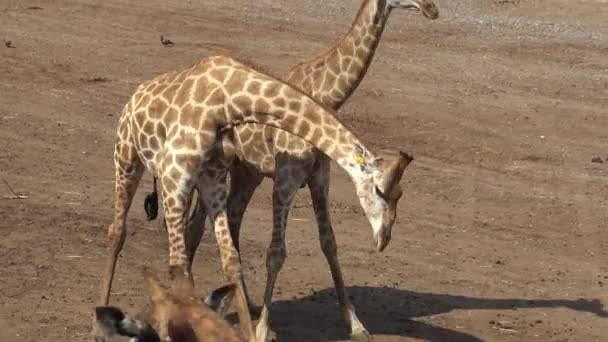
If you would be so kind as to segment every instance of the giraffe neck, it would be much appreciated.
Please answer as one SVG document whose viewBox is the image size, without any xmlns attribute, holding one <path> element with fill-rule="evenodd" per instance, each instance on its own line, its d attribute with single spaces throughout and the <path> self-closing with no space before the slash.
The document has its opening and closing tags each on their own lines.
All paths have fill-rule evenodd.
<svg viewBox="0 0 608 342">
<path fill-rule="evenodd" d="M 336 47 L 338 53 L 334 54 L 330 54 L 330 58 L 341 58 L 341 70 L 340 75 L 345 75 L 347 82 L 342 85 L 339 82 L 334 85 L 340 89 L 344 96 L 339 104 L 344 103 L 356 89 L 364 77 L 372 61 L 388 19 L 391 10 L 386 5 L 386 0 L 365 0 L 361 6 L 357 15 L 349 31 Z"/>
<path fill-rule="evenodd" d="M 354 92 L 364 77 L 372 61 L 379 42 L 387 22 L 391 9 L 386 6 L 386 0 L 364 0 L 353 22 L 349 31 L 339 43 L 332 49 L 319 58 L 295 67 L 288 75 L 287 81 L 294 84 L 300 84 L 297 69 L 302 69 L 313 64 L 312 70 L 303 72 L 315 72 L 315 66 L 321 66 L 325 75 L 321 76 L 314 75 L 309 90 L 305 80 L 299 85 L 305 92 L 310 93 L 317 99 L 335 109 L 339 108 Z"/>
</svg>

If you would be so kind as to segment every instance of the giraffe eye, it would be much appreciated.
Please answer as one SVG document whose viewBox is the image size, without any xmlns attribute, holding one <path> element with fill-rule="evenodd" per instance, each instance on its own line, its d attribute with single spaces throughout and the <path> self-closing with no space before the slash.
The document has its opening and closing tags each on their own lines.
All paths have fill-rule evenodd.
<svg viewBox="0 0 608 342">
<path fill-rule="evenodd" d="M 386 194 L 377 186 L 375 186 L 375 191 L 377 195 L 385 201 L 388 201 Z"/>
</svg>

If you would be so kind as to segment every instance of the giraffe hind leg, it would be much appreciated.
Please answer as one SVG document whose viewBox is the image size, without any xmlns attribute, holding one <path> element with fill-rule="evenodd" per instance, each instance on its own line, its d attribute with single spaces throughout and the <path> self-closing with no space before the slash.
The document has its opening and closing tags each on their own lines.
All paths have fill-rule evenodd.
<svg viewBox="0 0 608 342">
<path fill-rule="evenodd" d="M 228 225 L 228 220 L 226 212 L 227 188 L 226 178 L 227 174 L 226 169 L 218 168 L 214 171 L 209 168 L 201 175 L 199 188 L 206 209 L 209 216 L 213 222 L 216 238 L 220 252 L 222 267 L 224 273 L 229 282 L 236 285 L 235 295 L 237 310 L 241 326 L 248 333 L 249 341 L 256 341 L 250 314 L 244 290 L 244 283 L 239 254 L 232 240 Z"/>
<path fill-rule="evenodd" d="M 354 306 L 350 302 L 345 286 L 337 254 L 337 246 L 329 214 L 328 201 L 329 182 L 330 176 L 329 160 L 325 157 L 321 155 L 320 159 L 319 167 L 309 181 L 309 187 L 314 210 L 317 221 L 319 232 L 319 239 L 322 251 L 324 254 L 329 265 L 337 294 L 338 299 L 343 312 L 344 318 L 349 324 L 351 329 L 351 340 L 356 341 L 371 341 L 371 336 L 364 326 L 357 317 Z"/>
<path fill-rule="evenodd" d="M 165 157 L 166 163 L 161 165 L 162 174 L 161 183 L 164 217 L 168 234 L 169 244 L 169 257 L 170 275 L 173 279 L 178 271 L 186 275 L 192 280 L 191 275 L 187 267 L 188 263 L 185 232 L 187 216 L 194 186 L 195 177 L 198 172 L 197 167 L 200 163 L 200 156 L 195 154 L 180 154 L 178 157 L 170 155 Z M 177 159 L 181 160 L 180 165 L 172 165 L 171 162 Z M 169 167 L 171 172 L 165 172 Z"/>
</svg>

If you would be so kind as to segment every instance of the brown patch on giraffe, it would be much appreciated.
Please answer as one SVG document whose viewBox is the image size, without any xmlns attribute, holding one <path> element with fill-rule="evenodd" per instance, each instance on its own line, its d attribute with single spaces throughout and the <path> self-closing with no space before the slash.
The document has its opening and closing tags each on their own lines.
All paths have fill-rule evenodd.
<svg viewBox="0 0 608 342">
<path fill-rule="evenodd" d="M 328 95 L 323 95 L 321 98 L 321 102 L 324 103 L 332 103 L 334 100 L 335 99 Z"/>
<path fill-rule="evenodd" d="M 289 110 L 294 112 L 299 113 L 301 109 L 302 105 L 300 101 L 296 100 L 291 100 L 293 101 L 289 101 Z"/>
<path fill-rule="evenodd" d="M 156 123 L 156 135 L 163 143 L 166 138 L 166 130 L 165 126 L 160 123 Z"/>
<path fill-rule="evenodd" d="M 183 131 L 180 131 L 171 142 L 172 147 L 176 149 L 181 149 L 185 148 L 189 150 L 193 151 L 197 150 L 197 140 L 192 134 L 188 134 Z"/>
<path fill-rule="evenodd" d="M 337 139 L 337 134 L 338 132 L 336 128 L 331 126 L 327 126 L 327 125 L 323 127 L 324 132 L 326 136 L 332 139 Z"/>
<path fill-rule="evenodd" d="M 243 95 L 239 95 L 232 100 L 232 102 L 236 107 L 242 111 L 247 111 L 251 110 L 252 106 L 252 101 L 250 97 Z"/>
<path fill-rule="evenodd" d="M 335 88 L 330 92 L 330 96 L 334 99 L 338 99 L 342 98 L 342 97 L 344 93 L 343 91 L 337 88 Z"/>
<path fill-rule="evenodd" d="M 166 99 L 169 103 L 174 103 L 175 98 L 177 91 L 179 87 L 179 84 L 173 84 L 169 86 L 165 88 L 165 89 L 161 94 L 162 97 Z"/>
<path fill-rule="evenodd" d="M 148 93 L 152 93 L 159 85 L 159 83 L 155 81 L 151 81 L 144 89 L 144 92 Z"/>
<path fill-rule="evenodd" d="M 341 44 L 339 49 L 342 56 L 352 56 L 354 53 L 354 44 L 350 43 L 352 42 L 350 41 L 345 44 Z"/>
<path fill-rule="evenodd" d="M 178 112 L 175 108 L 171 107 L 162 118 L 162 121 L 165 126 L 166 127 L 173 124 L 178 118 L 179 113 Z"/>
<path fill-rule="evenodd" d="M 265 99 L 259 98 L 255 101 L 254 111 L 262 113 L 266 113 L 268 112 L 270 107 L 268 102 Z"/>
<path fill-rule="evenodd" d="M 139 128 L 143 127 L 144 124 L 147 119 L 147 112 L 146 114 L 145 110 L 137 110 L 133 115 L 134 121 L 135 119 L 136 126 Z"/>
<path fill-rule="evenodd" d="M 199 127 L 199 125 L 201 118 L 198 110 L 189 103 L 182 108 L 179 115 L 179 123 L 183 126 L 195 128 L 195 129 Z"/>
<path fill-rule="evenodd" d="M 307 136 L 311 129 L 311 126 L 309 122 L 305 120 L 302 120 L 300 124 L 299 130 L 302 136 Z M 295 121 L 293 124 L 295 125 Z M 295 139 L 291 139 L 289 140 L 293 140 Z M 283 146 L 282 144 L 281 146 Z"/>
<path fill-rule="evenodd" d="M 247 92 L 253 95 L 259 95 L 262 87 L 262 83 L 260 81 L 256 80 L 251 80 L 248 85 L 247 88 Z"/>
<path fill-rule="evenodd" d="M 307 77 L 302 83 L 302 89 L 305 91 L 309 90 L 311 87 L 313 82 L 311 78 L 309 77 Z"/>
<path fill-rule="evenodd" d="M 192 170 L 194 170 L 201 164 L 202 160 L 200 156 L 195 154 L 180 154 L 175 156 L 175 163 L 188 172 Z"/>
<path fill-rule="evenodd" d="M 319 149 L 325 151 L 329 150 L 329 149 L 333 148 L 334 144 L 333 141 L 328 139 L 322 138 L 322 140 L 320 144 L 319 145 Z"/>
<path fill-rule="evenodd" d="M 226 67 L 217 67 L 208 72 L 208 76 L 221 83 L 223 83 L 225 80 L 230 69 Z"/>
<path fill-rule="evenodd" d="M 159 150 L 160 146 L 160 144 L 156 136 L 152 135 L 149 139 L 149 148 L 154 151 L 155 151 Z M 156 125 L 155 126 L 156 128 Z"/>
<path fill-rule="evenodd" d="M 233 71 L 229 79 L 225 80 L 224 87 L 230 91 L 237 90 L 239 90 L 243 88 L 243 84 L 247 81 L 248 77 L 247 73 L 243 71 L 239 70 L 234 70 L 236 71 Z"/>
<path fill-rule="evenodd" d="M 212 66 L 210 62 L 209 64 L 206 59 L 203 59 L 199 61 L 199 62 L 192 66 L 191 71 L 192 74 L 197 75 L 202 75 L 206 73 Z"/>
<path fill-rule="evenodd" d="M 148 113 L 151 119 L 160 119 L 164 113 L 165 113 L 168 108 L 168 105 L 163 100 L 159 98 L 154 98 L 148 107 Z"/>
<path fill-rule="evenodd" d="M 361 67 L 358 63 L 353 60 L 353 64 L 352 62 L 349 68 L 347 77 L 351 78 L 355 78 L 357 74 L 358 74 Z"/>
<path fill-rule="evenodd" d="M 338 88 L 344 91 L 344 90 L 349 88 L 348 83 L 348 81 L 346 75 L 342 74 L 338 79 Z"/>
<path fill-rule="evenodd" d="M 181 84 L 172 102 L 181 105 L 189 101 L 190 97 L 190 94 L 193 88 L 192 88 L 194 84 L 194 80 L 190 79 L 188 79 L 181 83 Z"/>
<path fill-rule="evenodd" d="M 142 128 L 141 127 L 142 132 L 148 136 L 153 135 L 154 133 L 154 123 L 148 120 L 149 121 L 146 121 Z"/>
<path fill-rule="evenodd" d="M 148 107 L 151 102 L 153 99 L 152 95 L 150 94 L 145 94 L 140 100 L 137 106 L 137 107 L 141 108 L 144 107 Z"/>
<path fill-rule="evenodd" d="M 115 151 L 121 161 L 126 161 L 130 160 L 130 154 L 129 150 L 130 150 L 129 146 L 128 146 L 124 144 L 119 144 L 118 146 L 117 144 Z"/>
<path fill-rule="evenodd" d="M 226 95 L 223 89 L 221 88 L 216 88 L 207 98 L 205 105 L 213 106 L 217 106 L 222 105 L 225 103 Z"/>
<path fill-rule="evenodd" d="M 142 97 L 143 96 L 143 92 L 141 92 L 141 89 L 137 89 L 139 90 L 132 96 L 132 100 L 133 106 L 137 106 L 137 105 Z"/>
<path fill-rule="evenodd" d="M 317 144 L 319 140 L 323 137 L 323 133 L 321 129 L 317 127 L 315 129 L 314 127 L 313 133 L 310 139 L 306 139 L 308 140 L 315 144 Z"/>
<path fill-rule="evenodd" d="M 284 107 L 286 106 L 286 102 L 284 98 L 278 97 L 273 100 L 273 104 L 278 107 Z"/>
<path fill-rule="evenodd" d="M 324 90 L 329 91 L 333 87 L 336 80 L 337 76 L 331 72 L 326 72 L 325 76 L 324 89 Z"/>
<path fill-rule="evenodd" d="M 368 58 L 368 50 L 367 50 L 363 47 L 359 47 L 358 49 L 357 47 L 356 53 L 355 55 L 357 59 L 363 62 L 364 61 Z"/>
<path fill-rule="evenodd" d="M 340 61 L 338 58 L 334 58 L 334 56 L 333 55 L 339 53 L 335 51 L 330 55 L 330 56 L 327 62 L 327 66 L 329 70 L 335 74 L 339 74 L 341 72 L 340 65 Z"/>
<path fill-rule="evenodd" d="M 240 129 L 238 135 L 241 142 L 241 143 L 245 144 L 249 142 L 253 136 L 252 130 L 248 129 Z"/>
<path fill-rule="evenodd" d="M 183 71 L 173 75 L 173 77 L 170 77 L 167 82 L 167 83 L 171 84 L 178 83 L 178 84 L 184 81 L 188 75 L 189 74 L 187 71 Z"/>
<path fill-rule="evenodd" d="M 272 82 L 274 83 L 267 84 L 265 85 L 264 90 L 264 96 L 267 97 L 276 97 L 280 92 L 283 86 L 282 84 L 277 82 Z"/>
<path fill-rule="evenodd" d="M 318 124 L 321 123 L 321 118 L 320 114 L 315 111 L 314 109 L 308 109 L 304 112 L 303 117 L 308 120 L 314 124 Z"/>
<path fill-rule="evenodd" d="M 218 87 L 217 83 L 210 82 L 206 77 L 202 77 L 197 79 L 194 85 L 195 89 L 192 95 L 192 100 L 197 103 L 203 103 L 205 100 L 207 95 L 214 89 Z"/>
<path fill-rule="evenodd" d="M 168 177 L 164 177 L 162 181 L 163 182 L 162 186 L 165 191 L 163 192 L 165 196 L 166 195 L 169 195 L 167 194 L 172 193 L 177 189 L 177 184 L 172 179 Z M 174 201 L 174 199 L 173 198 L 169 198 L 168 201 Z M 165 192 L 166 190 L 166 194 L 164 192 Z"/>
<path fill-rule="evenodd" d="M 275 143 L 276 147 L 283 148 L 285 148 L 286 147 L 287 139 L 285 135 L 281 134 L 276 137 L 275 139 Z"/>
</svg>

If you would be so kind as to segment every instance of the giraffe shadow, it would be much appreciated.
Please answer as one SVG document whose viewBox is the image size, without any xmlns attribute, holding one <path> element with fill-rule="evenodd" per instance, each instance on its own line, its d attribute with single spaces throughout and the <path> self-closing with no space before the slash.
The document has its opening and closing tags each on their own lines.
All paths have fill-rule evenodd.
<svg viewBox="0 0 608 342">
<path fill-rule="evenodd" d="M 484 340 L 470 334 L 414 320 L 416 318 L 446 313 L 456 310 L 512 310 L 530 308 L 566 308 L 581 312 L 592 313 L 600 317 L 608 317 L 608 312 L 597 298 L 592 300 L 582 299 L 575 300 L 553 299 L 521 299 L 511 298 L 503 299 L 471 297 L 445 294 L 426 293 L 383 287 L 354 286 L 348 288 L 348 292 L 355 307 L 360 320 L 372 335 L 390 335 L 416 338 L 433 342 L 451 341 L 456 342 L 475 342 Z M 348 339 L 349 329 L 342 319 L 333 288 L 328 288 L 305 297 L 275 302 L 272 307 L 271 322 L 272 329 L 276 332 L 279 341 L 335 341 Z"/>
</svg>

